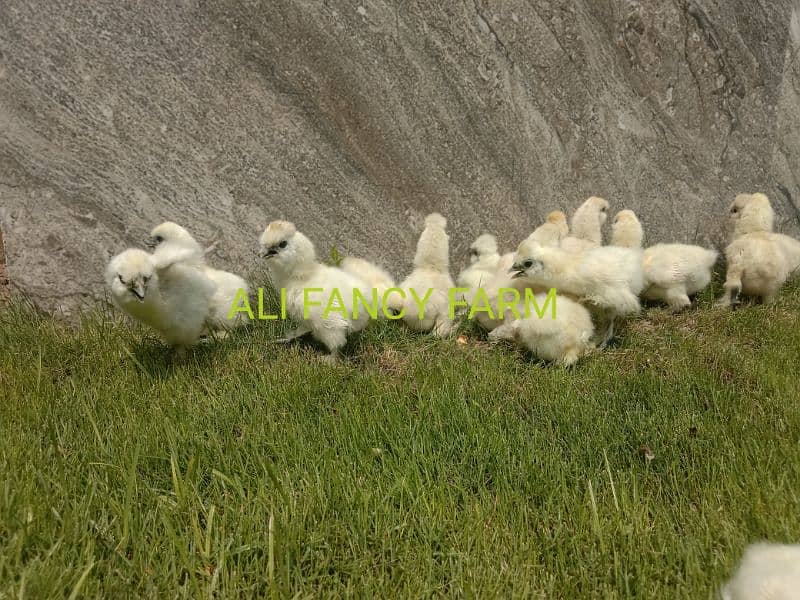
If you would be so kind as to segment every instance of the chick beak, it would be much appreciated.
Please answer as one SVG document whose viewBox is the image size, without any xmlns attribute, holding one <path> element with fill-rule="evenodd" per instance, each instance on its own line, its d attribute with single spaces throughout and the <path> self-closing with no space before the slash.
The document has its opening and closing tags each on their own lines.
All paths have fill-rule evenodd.
<svg viewBox="0 0 800 600">
<path fill-rule="evenodd" d="M 137 297 L 138 301 L 143 302 L 145 297 L 145 287 L 142 282 L 138 282 L 131 288 L 131 292 Z"/>
<path fill-rule="evenodd" d="M 270 258 L 274 257 L 277 253 L 277 251 L 273 248 L 262 248 L 259 253 L 259 256 L 263 258 Z"/>
<path fill-rule="evenodd" d="M 148 236 L 145 241 L 145 245 L 147 248 L 152 250 L 156 248 L 158 244 L 157 240 L 152 236 Z"/>
<path fill-rule="evenodd" d="M 523 266 L 518 264 L 514 264 L 509 270 L 509 272 L 514 274 L 510 277 L 513 279 L 523 277 L 525 274 L 525 270 Z"/>
</svg>

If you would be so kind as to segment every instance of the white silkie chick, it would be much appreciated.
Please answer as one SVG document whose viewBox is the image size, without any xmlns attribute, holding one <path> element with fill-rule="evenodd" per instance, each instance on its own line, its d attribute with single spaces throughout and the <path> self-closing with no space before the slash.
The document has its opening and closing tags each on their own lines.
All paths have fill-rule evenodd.
<svg viewBox="0 0 800 600">
<path fill-rule="evenodd" d="M 697 245 L 677 244 L 657 244 L 644 250 L 643 257 L 644 288 L 642 294 L 645 299 L 664 302 L 674 313 L 692 305 L 689 297 L 708 286 L 712 277 L 712 269 L 718 257 L 718 252 Z M 611 245 L 637 249 L 641 248 L 643 236 L 642 224 L 632 210 L 624 210 L 617 213 L 612 228 L 612 238 Z"/>
<path fill-rule="evenodd" d="M 387 290 L 396 287 L 394 279 L 385 269 L 367 260 L 355 257 L 346 257 L 341 261 L 340 268 L 344 271 L 360 279 L 368 284 L 372 288 L 376 290 L 380 299 L 382 299 Z"/>
<path fill-rule="evenodd" d="M 457 279 L 458 286 L 474 289 L 484 285 L 495 276 L 500 258 L 495 237 L 490 234 L 482 234 L 469 246 L 470 265 L 461 272 Z"/>
<path fill-rule="evenodd" d="M 598 197 L 590 197 L 575 211 L 571 219 L 570 234 L 561 241 L 561 248 L 568 252 L 579 253 L 602 245 L 602 225 L 606 222 L 609 205 L 605 199 Z"/>
<path fill-rule="evenodd" d="M 529 288 L 536 292 L 546 292 L 547 290 L 538 286 L 532 286 L 521 280 L 512 278 L 509 273 L 514 262 L 516 251 L 501 256 L 495 270 L 495 276 L 484 282 L 483 288 L 486 293 L 489 305 L 497 318 L 491 318 L 487 313 L 481 312 L 476 315 L 479 325 L 489 331 L 514 318 L 513 314 L 507 307 L 500 316 L 500 290 L 512 288 L 516 290 L 524 297 L 525 289 Z M 548 212 L 545 222 L 531 233 L 525 240 L 536 242 L 543 246 L 558 247 L 561 241 L 569 232 L 565 214 L 560 210 Z M 504 292 L 506 302 L 513 299 L 512 292 Z"/>
<path fill-rule="evenodd" d="M 540 226 L 531 233 L 526 239 L 527 240 L 536 242 L 543 246 L 559 247 L 564 239 L 569 235 L 569 228 L 566 221 L 566 215 L 561 211 L 557 211 L 548 212 L 545 223 Z M 516 251 L 502 255 L 497 266 L 497 273 L 507 276 L 509 270 L 513 264 Z"/>
<path fill-rule="evenodd" d="M 562 241 L 569 233 L 569 229 L 565 213 L 559 210 L 549 212 L 546 221 L 531 233 L 527 239 L 530 241 L 536 242 L 543 246 L 549 246 L 556 247 L 560 246 Z"/>
<path fill-rule="evenodd" d="M 268 260 L 274 283 L 278 289 L 285 289 L 287 315 L 300 323 L 299 327 L 282 341 L 289 341 L 309 333 L 329 350 L 329 361 L 335 361 L 341 348 L 346 344 L 348 334 L 362 330 L 368 325 L 370 317 L 365 306 L 359 300 L 358 315 L 354 315 L 354 290 L 359 289 L 368 302 L 372 303 L 372 293 L 367 283 L 339 268 L 325 265 L 317 261 L 314 244 L 289 221 L 274 221 L 269 224 L 260 238 L 260 256 Z M 303 292 L 317 287 L 321 292 Z"/>
<path fill-rule="evenodd" d="M 731 205 L 729 223 L 733 229 L 732 242 L 726 247 L 727 271 L 723 297 L 719 301 L 719 305 L 728 306 L 739 304 L 739 294 L 760 298 L 766 303 L 773 301 L 780 288 L 800 267 L 800 241 L 788 236 L 772 232 L 774 217 L 773 210 L 766 194 L 739 194 Z"/>
<path fill-rule="evenodd" d="M 449 272 L 449 238 L 446 232 L 446 219 L 438 213 L 431 213 L 425 219 L 425 227 L 419 238 L 415 255 L 413 272 L 398 286 L 404 291 L 405 295 L 402 305 L 404 312 L 403 320 L 412 330 L 424 332 L 433 331 L 438 337 L 447 337 L 452 331 L 455 325 L 449 315 L 449 289 L 455 286 Z M 420 301 L 427 295 L 428 299 L 424 306 L 421 319 L 418 303 L 412 295 L 412 291 Z"/>
<path fill-rule="evenodd" d="M 565 293 L 578 298 L 600 309 L 605 316 L 607 327 L 601 343 L 603 348 L 613 336 L 615 319 L 639 313 L 640 308 L 638 297 L 643 288 L 642 255 L 640 250 L 608 246 L 595 248 L 580 254 L 574 254 L 559 248 L 544 247 L 534 242 L 524 241 L 520 246 L 513 266 L 514 278 L 521 278 L 528 283 L 546 288 L 556 288 L 559 294 Z"/>
<path fill-rule="evenodd" d="M 800 596 L 800 545 L 765 543 L 757 543 L 749 546 L 745 552 L 737 572 L 722 588 L 722 600 L 798 600 Z"/>
<path fill-rule="evenodd" d="M 529 351 L 538 358 L 566 366 L 570 366 L 593 349 L 591 341 L 594 331 L 591 315 L 585 307 L 565 296 L 556 296 L 555 320 L 547 309 L 541 319 L 532 309 L 530 316 L 504 322 L 490 332 L 488 338 L 492 341 L 503 339 L 512 341 Z M 545 307 L 547 299 L 545 294 L 535 294 L 538 307 Z M 524 309 L 522 304 L 519 308 L 522 315 Z"/>
<path fill-rule="evenodd" d="M 210 267 L 205 262 L 205 251 L 190 233 L 184 227 L 172 222 L 165 222 L 152 229 L 146 246 L 154 250 L 153 258 L 158 265 L 178 262 L 195 267 L 215 283 L 216 289 L 211 301 L 211 312 L 208 322 L 208 330 L 224 332 L 246 322 L 246 318 L 244 312 L 238 312 L 228 320 L 231 308 L 240 290 L 244 290 L 245 295 L 249 295 L 249 285 L 244 279 L 232 273 Z"/>
<path fill-rule="evenodd" d="M 198 341 L 205 329 L 215 288 L 214 283 L 195 267 L 179 263 L 157 265 L 150 253 L 137 249 L 129 249 L 112 258 L 106 269 L 106 281 L 116 305 L 134 318 L 152 327 L 160 333 L 166 343 L 174 348 L 180 354 Z"/>
</svg>

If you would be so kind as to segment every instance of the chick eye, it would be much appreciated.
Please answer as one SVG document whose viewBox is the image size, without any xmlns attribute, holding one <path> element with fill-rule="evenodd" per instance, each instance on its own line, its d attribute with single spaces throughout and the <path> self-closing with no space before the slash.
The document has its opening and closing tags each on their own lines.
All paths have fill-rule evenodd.
<svg viewBox="0 0 800 600">
<path fill-rule="evenodd" d="M 529 259 L 524 262 L 523 265 L 525 268 L 529 268 L 533 266 L 533 261 Z"/>
<path fill-rule="evenodd" d="M 145 283 L 149 282 L 150 278 L 150 276 L 146 276 L 144 277 L 143 278 L 143 282 Z"/>
<path fill-rule="evenodd" d="M 286 248 L 288 244 L 289 243 L 285 240 L 283 240 L 277 245 L 281 248 Z"/>
<path fill-rule="evenodd" d="M 731 209 L 732 214 L 733 213 L 737 213 L 738 212 L 738 208 L 735 207 Z"/>
<path fill-rule="evenodd" d="M 155 237 L 155 241 L 158 243 L 160 243 L 164 241 L 164 238 L 161 236 L 159 235 Z"/>
<path fill-rule="evenodd" d="M 605 212 L 607 211 L 607 207 L 604 206 L 600 208 L 601 212 Z"/>
</svg>

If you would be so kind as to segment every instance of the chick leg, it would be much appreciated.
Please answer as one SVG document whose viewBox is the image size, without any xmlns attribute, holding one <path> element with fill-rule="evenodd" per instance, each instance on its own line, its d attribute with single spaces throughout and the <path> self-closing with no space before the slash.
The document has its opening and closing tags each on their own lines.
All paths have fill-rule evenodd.
<svg viewBox="0 0 800 600">
<path fill-rule="evenodd" d="M 675 287 L 667 289 L 666 298 L 669 310 L 674 313 L 680 312 L 691 305 L 691 301 L 686 293 L 685 287 Z"/>
<path fill-rule="evenodd" d="M 444 338 L 448 337 L 452 332 L 454 328 L 454 323 L 447 318 L 443 315 L 439 315 L 436 319 L 434 326 L 434 333 L 437 337 Z"/>
<path fill-rule="evenodd" d="M 602 341 L 598 347 L 600 350 L 604 349 L 613 338 L 614 334 L 614 324 L 615 320 L 614 316 L 608 316 L 608 322 L 606 330 L 604 335 Z"/>
<path fill-rule="evenodd" d="M 314 338 L 324 345 L 329 351 L 329 355 L 322 360 L 331 364 L 335 364 L 338 360 L 339 353 L 340 349 L 344 347 L 347 341 L 347 328 L 342 326 L 340 327 L 323 326 L 315 328 L 313 332 Z"/>
<path fill-rule="evenodd" d="M 740 303 L 740 297 L 742 283 L 741 278 L 743 274 L 743 268 L 735 262 L 731 261 L 728 267 L 724 289 L 724 295 L 718 300 L 717 305 L 725 307 L 734 307 Z"/>
</svg>

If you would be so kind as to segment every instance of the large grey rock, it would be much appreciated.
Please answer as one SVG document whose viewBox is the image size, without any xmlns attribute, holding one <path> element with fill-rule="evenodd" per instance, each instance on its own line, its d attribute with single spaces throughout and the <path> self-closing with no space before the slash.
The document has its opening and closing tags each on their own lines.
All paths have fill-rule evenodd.
<svg viewBox="0 0 800 600">
<path fill-rule="evenodd" d="M 613 209 L 632 208 L 642 215 L 649 241 L 720 241 L 719 224 L 734 193 L 763 190 L 773 198 L 783 231 L 796 232 L 800 186 L 800 109 L 798 104 L 800 25 L 790 0 L 663 1 L 385 0 L 182 1 L 168 2 L 5 0 L 0 6 L 0 223 L 4 227 L 11 280 L 49 308 L 73 309 L 82 298 L 102 294 L 102 269 L 110 255 L 140 242 L 151 226 L 167 218 L 183 223 L 205 242 L 221 234 L 221 255 L 212 261 L 244 273 L 253 266 L 257 234 L 273 218 L 291 219 L 315 241 L 322 256 L 331 249 L 380 259 L 400 277 L 408 271 L 421 217 L 435 209 L 449 217 L 454 271 L 463 264 L 466 245 L 482 231 L 495 232 L 507 250 L 555 207 L 571 210 L 591 194 L 607 197 Z"/>
</svg>

